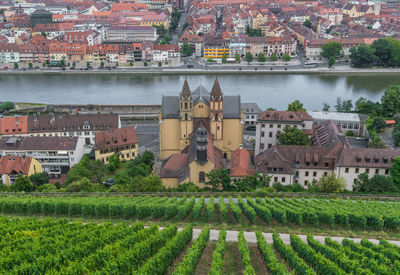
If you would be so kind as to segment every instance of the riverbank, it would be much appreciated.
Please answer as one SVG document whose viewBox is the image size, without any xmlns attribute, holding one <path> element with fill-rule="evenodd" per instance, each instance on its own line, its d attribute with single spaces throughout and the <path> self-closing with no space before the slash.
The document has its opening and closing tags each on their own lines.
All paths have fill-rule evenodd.
<svg viewBox="0 0 400 275">
<path fill-rule="evenodd" d="M 132 74 L 137 75 L 174 75 L 178 74 L 187 75 L 201 75 L 232 74 L 282 74 L 308 74 L 331 75 L 346 75 L 393 74 L 400 74 L 400 69 L 383 69 L 377 68 L 359 69 L 346 67 L 326 68 L 293 69 L 272 67 L 270 68 L 261 68 L 252 66 L 252 67 L 242 67 L 234 69 L 230 68 L 219 68 L 211 67 L 208 69 L 189 69 L 185 68 L 167 69 L 116 69 L 107 71 L 95 69 L 87 70 L 42 70 L 44 69 L 36 70 L 0 70 L 0 75 L 39 75 L 43 74 L 58 75 L 78 75 L 85 74 L 87 75 L 94 74 L 120 75 L 118 74 L 128 75 Z"/>
</svg>

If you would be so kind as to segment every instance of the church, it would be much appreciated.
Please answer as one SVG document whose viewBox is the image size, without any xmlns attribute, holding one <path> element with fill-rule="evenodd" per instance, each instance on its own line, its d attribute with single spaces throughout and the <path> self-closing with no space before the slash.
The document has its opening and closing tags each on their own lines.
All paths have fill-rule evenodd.
<svg viewBox="0 0 400 275">
<path fill-rule="evenodd" d="M 186 79 L 179 96 L 163 96 L 161 110 L 159 116 L 160 144 L 160 155 L 162 162 L 160 173 L 164 185 L 168 187 L 177 187 L 180 183 L 192 182 L 201 187 L 206 181 L 206 174 L 214 169 L 227 168 L 231 167 L 233 153 L 243 144 L 243 124 L 244 116 L 240 108 L 240 95 L 223 95 L 217 78 L 210 93 L 201 85 L 192 92 Z"/>
</svg>

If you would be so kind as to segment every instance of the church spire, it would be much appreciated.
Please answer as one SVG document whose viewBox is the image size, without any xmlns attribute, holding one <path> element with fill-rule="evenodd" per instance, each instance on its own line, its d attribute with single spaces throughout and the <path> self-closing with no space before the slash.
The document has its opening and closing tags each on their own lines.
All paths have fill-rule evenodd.
<svg viewBox="0 0 400 275">
<path fill-rule="evenodd" d="M 213 101 L 222 101 L 222 97 L 223 97 L 221 89 L 217 78 L 216 78 L 213 86 L 212 89 L 210 96 L 210 100 Z"/>
<path fill-rule="evenodd" d="M 184 98 L 189 99 L 192 95 L 187 81 L 186 78 L 185 79 L 181 93 L 181 95 L 180 96 Z"/>
</svg>

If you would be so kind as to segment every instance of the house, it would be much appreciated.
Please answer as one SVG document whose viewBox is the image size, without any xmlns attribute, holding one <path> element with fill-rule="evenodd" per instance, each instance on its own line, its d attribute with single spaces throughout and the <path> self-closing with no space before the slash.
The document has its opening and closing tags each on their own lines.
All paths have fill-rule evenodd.
<svg viewBox="0 0 400 275">
<path fill-rule="evenodd" d="M 241 103 L 241 110 L 244 114 L 244 123 L 247 125 L 254 125 L 256 124 L 258 115 L 262 112 L 262 111 L 257 104 L 258 103 Z"/>
<path fill-rule="evenodd" d="M 257 155 L 265 150 L 270 148 L 278 143 L 278 138 L 280 133 L 284 130 L 285 126 L 296 127 L 306 133 L 311 135 L 313 122 L 311 116 L 305 112 L 279 111 L 267 110 L 260 114 L 257 119 L 256 126 L 256 139 L 255 154 Z"/>
<path fill-rule="evenodd" d="M 100 160 L 105 164 L 109 164 L 109 156 L 115 155 L 119 157 L 121 161 L 125 161 L 133 159 L 138 156 L 138 140 L 136 135 L 136 131 L 135 127 L 126 127 L 128 128 L 113 129 L 97 132 L 95 138 L 95 144 L 94 148 L 95 152 L 95 159 Z"/>
<path fill-rule="evenodd" d="M 163 61 L 172 62 L 178 65 L 180 62 L 180 55 L 179 46 L 177 45 L 154 45 L 153 48 L 153 61 L 156 62 L 165 62 Z"/>
<path fill-rule="evenodd" d="M 200 57 L 201 57 L 203 53 L 203 49 L 204 39 L 200 36 L 196 34 L 187 32 L 185 32 L 180 38 L 178 42 L 180 50 L 182 48 L 183 44 L 187 44 L 191 45 L 192 49 L 192 54 L 193 52 L 195 56 Z"/>
<path fill-rule="evenodd" d="M 19 175 L 30 176 L 36 173 L 42 173 L 42 165 L 36 159 L 31 157 L 11 156 L 2 156 L 0 159 L 0 178 L 3 184 L 9 186 L 13 184 Z"/>
<path fill-rule="evenodd" d="M 248 150 L 241 146 L 233 152 L 232 159 L 232 166 L 230 170 L 230 174 L 231 178 L 236 179 L 240 179 L 251 175 L 255 173 L 255 169 L 251 167 L 253 167 L 251 160 L 251 156 Z"/>
<path fill-rule="evenodd" d="M 179 183 L 192 182 L 202 187 L 205 182 L 207 173 L 214 169 L 221 169 L 224 159 L 231 160 L 233 153 L 243 142 L 243 129 L 242 125 L 243 115 L 240 109 L 240 96 L 233 96 L 223 95 L 217 79 L 215 81 L 210 94 L 202 85 L 192 92 L 186 80 L 179 96 L 163 96 L 161 110 L 159 115 L 160 137 L 160 154 L 162 162 L 160 175 L 165 186 L 177 187 Z"/>
<path fill-rule="evenodd" d="M 79 163 L 84 154 L 84 142 L 83 138 L 73 137 L 41 137 L 37 136 L 33 137 L 29 136 L 3 136 L 0 140 L 0 156 L 11 156 L 30 157 L 34 158 L 41 163 L 44 172 L 48 173 L 50 177 L 59 177 L 63 174 L 67 173 L 75 164 Z"/>
</svg>

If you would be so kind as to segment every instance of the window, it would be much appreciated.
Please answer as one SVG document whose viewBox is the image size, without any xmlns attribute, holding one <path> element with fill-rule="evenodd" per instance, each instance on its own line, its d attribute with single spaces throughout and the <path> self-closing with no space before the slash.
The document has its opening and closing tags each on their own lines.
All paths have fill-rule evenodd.
<svg viewBox="0 0 400 275">
<path fill-rule="evenodd" d="M 379 169 L 375 169 L 375 174 L 379 174 Z"/>
<path fill-rule="evenodd" d="M 264 149 L 264 143 L 261 143 L 260 145 L 260 149 Z"/>
<path fill-rule="evenodd" d="M 279 128 L 281 128 L 281 125 L 279 124 L 276 126 Z"/>
<path fill-rule="evenodd" d="M 307 170 L 305 173 L 305 176 L 309 176 L 309 172 Z"/>
<path fill-rule="evenodd" d="M 261 127 L 264 128 L 265 128 L 265 124 L 261 124 Z"/>
<path fill-rule="evenodd" d="M 274 132 L 269 132 L 269 137 L 272 137 L 273 133 Z"/>
<path fill-rule="evenodd" d="M 306 166 L 310 166 L 310 162 L 306 162 Z"/>
<path fill-rule="evenodd" d="M 349 173 L 349 168 L 345 168 L 345 173 Z"/>
<path fill-rule="evenodd" d="M 313 177 L 316 177 L 317 176 L 317 172 L 314 171 L 313 173 Z"/>
<path fill-rule="evenodd" d="M 305 179 L 304 185 L 307 186 L 308 185 L 308 181 L 306 180 Z"/>
<path fill-rule="evenodd" d="M 329 174 L 326 172 L 324 172 L 324 176 L 327 176 Z"/>
<path fill-rule="evenodd" d="M 386 169 L 385 171 L 385 175 L 388 175 L 389 173 L 389 169 Z"/>
<path fill-rule="evenodd" d="M 377 158 L 375 158 L 374 161 L 374 163 L 379 163 L 379 159 Z"/>
<path fill-rule="evenodd" d="M 286 177 L 282 177 L 281 180 L 282 183 L 284 183 L 286 179 L 284 178 Z"/>
<path fill-rule="evenodd" d="M 330 163 L 326 162 L 324 163 L 325 167 L 328 167 L 330 165 L 328 164 Z"/>
<path fill-rule="evenodd" d="M 386 165 L 388 163 L 388 159 L 383 159 L 383 161 Z"/>
<path fill-rule="evenodd" d="M 261 137 L 265 137 L 265 132 L 263 131 L 261 131 Z"/>
<path fill-rule="evenodd" d="M 359 168 L 355 168 L 355 173 L 359 173 Z"/>
<path fill-rule="evenodd" d="M 365 173 L 367 173 L 368 174 L 370 170 L 368 167 L 365 171 Z"/>
<path fill-rule="evenodd" d="M 199 175 L 199 181 L 200 183 L 204 183 L 205 181 L 205 172 L 200 172 Z"/>
<path fill-rule="evenodd" d="M 366 162 L 369 163 L 371 162 L 371 159 L 370 158 L 366 158 Z"/>
<path fill-rule="evenodd" d="M 272 128 L 273 128 L 273 124 L 270 124 L 269 127 Z"/>
<path fill-rule="evenodd" d="M 274 177 L 274 182 L 278 182 L 278 177 Z"/>
<path fill-rule="evenodd" d="M 268 144 L 268 148 L 271 148 L 272 146 L 272 144 Z"/>
<path fill-rule="evenodd" d="M 348 129 L 353 129 L 353 124 L 349 123 L 348 125 Z"/>
</svg>

